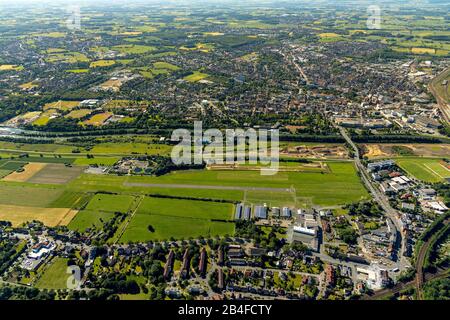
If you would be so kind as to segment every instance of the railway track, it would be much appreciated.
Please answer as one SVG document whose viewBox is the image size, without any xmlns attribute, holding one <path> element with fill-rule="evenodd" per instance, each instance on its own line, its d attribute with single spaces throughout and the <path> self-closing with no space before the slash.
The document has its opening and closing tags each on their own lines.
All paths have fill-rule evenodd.
<svg viewBox="0 0 450 320">
<path fill-rule="evenodd" d="M 415 279 L 406 283 L 399 283 L 391 288 L 383 289 L 376 292 L 370 296 L 365 296 L 361 299 L 366 300 L 375 300 L 380 299 L 389 295 L 393 295 L 410 288 L 415 288 L 417 295 L 417 300 L 424 300 L 422 288 L 423 289 L 423 284 L 429 281 L 447 277 L 450 273 L 448 269 L 441 270 L 436 273 L 426 273 L 423 271 L 423 267 L 427 253 L 428 252 L 433 241 L 433 238 L 430 238 L 422 245 L 417 256 L 415 266 L 416 274 Z M 450 223 L 450 218 L 443 221 L 444 227 Z"/>
<path fill-rule="evenodd" d="M 435 97 L 438 104 L 443 117 L 447 124 L 450 124 L 450 108 L 448 100 L 448 97 L 444 96 L 444 97 L 439 94 L 437 88 L 436 90 L 436 85 L 440 85 L 439 82 L 443 81 L 449 74 L 450 76 L 450 68 L 448 68 L 435 77 L 429 84 L 428 87 L 429 90 L 433 95 Z M 448 83 L 447 86 L 449 85 Z"/>
<path fill-rule="evenodd" d="M 423 300 L 423 294 L 422 290 L 424 282 L 424 276 L 423 267 L 427 253 L 428 252 L 433 241 L 433 237 L 430 237 L 421 247 L 418 254 L 415 265 L 416 271 L 415 288 L 416 286 L 417 298 L 419 300 Z M 443 221 L 443 225 L 446 226 L 450 222 L 450 218 L 448 218 Z"/>
</svg>

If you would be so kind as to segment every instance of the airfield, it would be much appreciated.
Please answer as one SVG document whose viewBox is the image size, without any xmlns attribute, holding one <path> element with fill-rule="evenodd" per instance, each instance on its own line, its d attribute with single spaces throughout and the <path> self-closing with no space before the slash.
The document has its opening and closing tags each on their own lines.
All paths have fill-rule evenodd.
<svg viewBox="0 0 450 320">
<path fill-rule="evenodd" d="M 260 175 L 260 166 L 243 165 L 230 168 L 217 167 L 200 170 L 177 171 L 161 176 L 97 174 L 85 173 L 89 165 L 112 165 L 122 156 L 138 151 L 143 154 L 169 153 L 170 146 L 147 143 L 126 144 L 122 142 L 108 142 L 96 144 L 89 152 L 94 156 L 88 157 L 84 154 L 71 154 L 72 146 L 64 145 L 31 145 L 2 142 L 2 154 L 9 157 L 0 159 L 0 207 L 4 208 L 0 214 L 0 220 L 12 220 L 15 226 L 34 220 L 38 220 L 50 226 L 66 226 L 72 230 L 82 232 L 88 229 L 98 228 L 118 214 L 123 214 L 124 218 L 111 240 L 120 243 L 157 240 L 182 239 L 203 236 L 232 236 L 234 232 L 233 210 L 235 204 L 241 202 L 252 205 L 289 206 L 300 208 L 339 208 L 346 204 L 368 198 L 368 194 L 357 175 L 353 162 L 346 160 L 323 160 L 307 163 L 286 162 L 281 164 L 279 173 L 272 176 Z M 28 157 L 18 157 L 19 150 L 22 154 L 28 149 Z"/>
</svg>

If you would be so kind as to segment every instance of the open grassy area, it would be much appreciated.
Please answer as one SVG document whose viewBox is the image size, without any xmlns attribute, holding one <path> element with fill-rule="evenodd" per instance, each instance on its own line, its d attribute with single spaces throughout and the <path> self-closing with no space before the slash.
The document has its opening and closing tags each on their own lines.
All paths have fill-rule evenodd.
<svg viewBox="0 0 450 320">
<path fill-rule="evenodd" d="M 92 158 L 77 158 L 74 162 L 73 164 L 76 165 L 86 166 L 89 165 L 95 165 L 110 166 L 115 164 L 120 158 L 116 157 L 96 157 Z"/>
<path fill-rule="evenodd" d="M 327 206 L 341 205 L 369 197 L 367 192 L 356 173 L 353 163 L 349 162 L 327 162 L 331 173 L 287 172 L 280 172 L 273 176 L 262 176 L 259 171 L 227 171 L 195 170 L 174 172 L 159 177 L 149 176 L 111 176 L 83 174 L 71 183 L 70 187 L 76 190 L 88 190 L 93 191 L 100 190 L 114 192 L 135 192 L 156 193 L 197 197 L 239 200 L 238 198 L 241 194 L 243 199 L 245 188 L 270 188 L 265 196 L 260 192 L 246 191 L 250 198 L 267 202 L 278 202 L 285 198 L 289 205 L 293 201 L 300 205 L 306 204 L 310 205 Z M 216 189 L 196 188 L 195 185 L 204 186 L 216 186 Z M 186 188 L 179 188 L 180 185 L 186 185 Z M 220 186 L 229 187 L 221 190 Z M 177 185 L 176 189 L 170 186 Z M 140 185 L 132 185 L 136 183 Z"/>
<path fill-rule="evenodd" d="M 450 177 L 450 170 L 445 167 L 442 163 L 442 159 L 432 158 L 406 157 L 396 159 L 396 163 L 403 169 L 416 178 L 422 180 L 426 182 L 438 182 L 442 181 L 446 178 Z"/>
<path fill-rule="evenodd" d="M 66 70 L 66 72 L 71 73 L 76 73 L 74 74 L 81 73 L 85 73 L 89 72 L 89 69 L 69 69 L 71 70 Z"/>
<path fill-rule="evenodd" d="M 71 152 L 72 148 L 71 146 L 67 146 L 58 144 L 41 144 L 21 143 L 17 143 L 1 141 L 0 144 L 0 150 L 13 150 L 21 152 L 45 152 L 60 153 Z"/>
<path fill-rule="evenodd" d="M 63 189 L 38 187 L 34 185 L 26 185 L 22 184 L 18 185 L 14 185 L 5 182 L 0 184 L 0 204 L 13 205 L 20 205 L 34 207 L 45 207 L 54 201 L 62 195 Z"/>
<path fill-rule="evenodd" d="M 46 164 L 42 163 L 29 163 L 24 166 L 21 172 L 13 172 L 4 178 L 3 177 L 3 181 L 10 181 L 23 182 L 27 181 L 46 166 Z"/>
<path fill-rule="evenodd" d="M 120 52 L 126 54 L 141 54 L 153 51 L 157 50 L 156 49 L 156 48 L 152 46 L 139 45 L 129 44 L 125 44 L 127 45 L 122 45 L 114 46 L 112 49 Z"/>
<path fill-rule="evenodd" d="M 163 155 L 169 155 L 172 147 L 168 145 L 162 144 L 156 144 L 136 142 L 134 143 L 118 142 L 120 143 L 100 143 L 94 146 L 89 153 L 94 154 L 145 154 L 152 155 L 156 154 Z"/>
<path fill-rule="evenodd" d="M 189 82 L 195 82 L 199 81 L 208 77 L 208 74 L 203 73 L 198 71 L 196 71 L 191 74 L 185 77 L 184 76 L 184 80 L 188 81 Z"/>
<path fill-rule="evenodd" d="M 129 182 L 165 183 L 197 185 L 214 185 L 248 187 L 285 188 L 290 188 L 295 191 L 296 197 L 304 198 L 308 198 L 316 205 L 329 206 L 342 204 L 357 201 L 368 196 L 367 192 L 360 181 L 353 164 L 349 162 L 327 162 L 331 173 L 281 172 L 272 176 L 261 176 L 259 171 L 197 171 L 177 172 L 159 177 L 130 177 Z"/>
<path fill-rule="evenodd" d="M 228 220 L 232 218 L 232 212 L 233 206 L 229 204 L 201 201 L 154 198 L 145 198 L 139 207 L 136 213 L 121 238 L 121 242 L 137 241 L 160 240 L 173 238 L 178 239 L 193 237 L 233 234 L 234 230 L 234 224 L 229 222 L 213 221 L 210 219 Z"/>
<path fill-rule="evenodd" d="M 69 118 L 79 119 L 84 117 L 88 115 L 93 111 L 89 109 L 79 109 L 77 110 L 73 110 L 64 117 Z"/>
<path fill-rule="evenodd" d="M 23 168 L 26 163 L 26 162 L 12 160 L 10 161 L 6 160 L 2 160 L 0 163 L 0 169 L 5 170 L 14 171 Z"/>
<path fill-rule="evenodd" d="M 69 182 L 75 178 L 83 172 L 84 167 L 69 167 L 59 163 L 50 163 L 52 164 L 47 164 L 37 172 L 33 174 L 33 176 L 28 179 L 27 182 L 39 184 L 65 184 Z"/>
<path fill-rule="evenodd" d="M 100 126 L 113 115 L 109 112 L 104 112 L 102 113 L 96 114 L 87 120 L 84 121 L 84 124 L 89 125 L 96 126 Z"/>
<path fill-rule="evenodd" d="M 66 190 L 56 199 L 48 205 L 48 207 L 55 208 L 66 208 L 81 209 L 90 201 L 91 197 L 90 193 L 85 193 L 68 191 Z"/>
<path fill-rule="evenodd" d="M 62 100 L 51 103 L 48 103 L 43 106 L 43 110 L 54 109 L 63 111 L 67 111 L 72 109 L 78 106 L 80 102 L 81 101 L 60 101 Z"/>
<path fill-rule="evenodd" d="M 67 63 L 72 64 L 80 62 L 88 62 L 89 58 L 84 54 L 79 52 L 58 52 L 54 53 L 49 53 L 45 59 L 47 62 L 54 63 Z"/>
<path fill-rule="evenodd" d="M 99 61 L 94 61 L 90 63 L 90 68 L 104 67 L 108 67 L 114 65 L 115 63 L 115 61 L 113 60 L 97 60 Z"/>
<path fill-rule="evenodd" d="M 0 65 L 0 72 L 3 71 L 20 71 L 24 69 L 24 67 L 23 66 L 13 65 L 7 64 L 9 65 Z"/>
<path fill-rule="evenodd" d="M 148 214 L 197 219 L 213 219 L 228 220 L 232 218 L 233 205 L 221 203 L 205 201 L 199 201 L 171 199 L 162 198 L 146 197 L 141 203 L 137 212 L 139 214 Z"/>
<path fill-rule="evenodd" d="M 44 272 L 37 282 L 36 287 L 40 289 L 67 289 L 67 281 L 70 275 L 67 271 L 67 265 L 68 259 L 56 257 Z"/>
<path fill-rule="evenodd" d="M 80 232 L 84 232 L 87 228 L 98 227 L 102 227 L 102 221 L 105 222 L 114 217 L 114 213 L 110 212 L 96 211 L 88 210 L 82 210 L 76 214 L 76 215 L 69 224 L 68 227 L 71 230 L 79 231 Z"/>
<path fill-rule="evenodd" d="M 165 62 L 156 62 L 153 64 L 154 68 L 159 69 L 165 69 L 175 71 L 180 69 L 179 67 L 169 63 Z"/>
<path fill-rule="evenodd" d="M 130 207 L 133 200 L 133 196 L 122 195 L 100 194 L 96 194 L 89 203 L 86 207 L 87 210 L 97 211 L 112 212 L 122 212 L 124 213 L 128 211 Z"/>
<path fill-rule="evenodd" d="M 1 179 L 10 174 L 12 172 L 9 170 L 4 170 L 0 169 L 0 179 Z"/>
</svg>

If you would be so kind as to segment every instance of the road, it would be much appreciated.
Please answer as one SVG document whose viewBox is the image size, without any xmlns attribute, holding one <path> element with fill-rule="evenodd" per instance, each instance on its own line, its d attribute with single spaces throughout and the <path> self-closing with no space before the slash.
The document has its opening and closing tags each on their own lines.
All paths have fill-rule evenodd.
<svg viewBox="0 0 450 320">
<path fill-rule="evenodd" d="M 293 62 L 292 63 L 305 81 L 308 85 L 310 82 L 307 76 L 304 72 L 300 65 L 296 62 L 296 57 L 294 57 L 290 52 L 289 55 L 289 59 L 287 56 L 284 52 L 280 52 L 280 53 L 283 57 L 283 58 L 289 62 Z"/>
<path fill-rule="evenodd" d="M 396 230 L 395 231 L 397 235 L 400 239 L 396 240 L 400 240 L 401 246 L 400 250 L 397 250 L 397 257 L 398 267 L 401 271 L 408 267 L 409 263 L 403 255 L 403 253 L 406 247 L 406 242 L 404 237 L 402 237 L 400 223 L 398 217 L 398 213 L 391 206 L 386 196 L 375 186 L 373 184 L 366 169 L 361 161 L 359 150 L 350 137 L 345 129 L 341 127 L 338 127 L 341 134 L 350 146 L 353 148 L 354 152 L 355 165 L 364 183 L 372 195 L 374 199 L 382 208 L 386 214 L 387 218 L 391 221 Z"/>
</svg>

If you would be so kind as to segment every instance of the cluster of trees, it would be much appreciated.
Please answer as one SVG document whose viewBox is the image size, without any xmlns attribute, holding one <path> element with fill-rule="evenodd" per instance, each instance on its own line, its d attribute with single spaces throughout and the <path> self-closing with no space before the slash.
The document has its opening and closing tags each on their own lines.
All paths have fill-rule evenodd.
<svg viewBox="0 0 450 320">
<path fill-rule="evenodd" d="M 84 291 L 85 290 L 76 291 L 72 291 L 67 295 L 67 299 L 70 300 L 82 300 L 80 299 L 87 300 L 85 299 L 92 300 L 119 300 L 119 298 L 112 290 L 108 289 L 105 289 L 101 288 L 103 289 Z"/>
<path fill-rule="evenodd" d="M 125 218 L 127 214 L 119 212 L 115 212 L 113 218 L 109 220 L 105 221 L 101 220 L 103 233 L 101 235 L 101 239 L 97 239 L 98 243 L 104 243 L 109 239 L 113 237 L 119 226 Z"/>
<path fill-rule="evenodd" d="M 449 278 L 445 278 L 443 279 L 435 280 L 428 282 L 424 285 L 424 298 L 427 300 L 450 300 L 450 280 Z"/>
<path fill-rule="evenodd" d="M 46 103 L 51 102 L 51 97 L 47 96 L 38 97 L 36 96 L 21 96 L 11 95 L 6 99 L 0 101 L 0 122 L 3 122 L 20 114 L 30 111 L 36 111 L 40 109 L 40 107 Z"/>
<path fill-rule="evenodd" d="M 319 113 L 307 113 L 299 117 L 297 116 L 286 119 L 281 120 L 281 121 L 285 120 L 285 123 L 291 125 L 300 126 L 295 130 L 295 134 L 306 135 L 317 135 L 322 136 L 337 135 L 338 131 L 332 124 L 330 120 L 321 114 Z M 275 121 L 278 119 L 274 119 Z"/>
<path fill-rule="evenodd" d="M 199 164 L 185 164 L 177 165 L 173 163 L 171 158 L 157 155 L 148 157 L 148 160 L 155 164 L 150 173 L 159 176 L 166 174 L 172 171 L 186 170 L 197 169 L 204 169 L 206 165 L 205 163 Z"/>
<path fill-rule="evenodd" d="M 51 290 L 49 291 L 45 290 L 41 291 L 39 289 L 20 286 L 5 286 L 0 288 L 0 300 L 54 300 L 56 296 L 55 292 Z"/>
<path fill-rule="evenodd" d="M 427 136 L 411 135 L 407 134 L 403 135 L 377 135 L 365 134 L 361 135 L 355 134 L 351 134 L 352 140 L 357 143 L 373 143 L 377 142 L 382 143 L 443 143 L 443 140 L 435 137 Z"/>
<path fill-rule="evenodd" d="M 345 205 L 345 209 L 347 209 L 349 215 L 355 215 L 374 216 L 379 216 L 382 214 L 382 210 L 380 206 L 376 203 L 372 201 L 361 201 L 363 202 L 353 203 L 346 206 Z"/>
<path fill-rule="evenodd" d="M 236 223 L 236 227 L 235 236 L 249 239 L 253 239 L 255 243 L 259 244 L 260 247 L 269 249 L 270 250 L 275 250 L 281 248 L 285 243 L 277 237 L 277 232 L 285 232 L 278 227 L 272 227 L 269 233 L 264 232 L 260 226 L 255 225 L 254 221 L 238 220 Z"/>
<path fill-rule="evenodd" d="M 14 262 L 14 256 L 18 255 L 17 254 L 17 246 L 18 240 L 8 239 L 3 239 L 5 240 L 0 240 L 0 275 L 4 273 L 10 265 L 13 260 Z"/>
<path fill-rule="evenodd" d="M 439 195 L 443 197 L 444 199 L 445 204 L 448 206 L 450 206 L 450 184 L 446 183 L 439 183 L 434 186 Z"/>
<path fill-rule="evenodd" d="M 309 142 L 317 142 L 338 143 L 344 143 L 345 139 L 342 137 L 338 135 L 325 135 L 303 134 L 280 134 L 280 138 L 279 136 L 280 141 L 288 141 Z"/>
<path fill-rule="evenodd" d="M 443 229 L 441 229 L 433 235 L 431 244 L 428 252 L 425 258 L 425 262 L 423 268 L 428 271 L 435 271 L 437 267 L 446 267 L 450 262 L 450 258 L 446 255 L 440 256 L 439 251 L 441 244 L 445 244 L 448 240 L 450 235 L 450 225 L 446 225 Z"/>
<path fill-rule="evenodd" d="M 343 219 L 341 221 L 334 223 L 334 227 L 342 241 L 348 244 L 353 245 L 357 243 L 358 235 L 358 233 L 351 226 L 348 222 L 347 220 Z"/>
<path fill-rule="evenodd" d="M 446 137 L 450 137 L 450 126 L 446 124 L 444 124 L 439 130 L 439 132 L 443 135 L 448 136 Z"/>
<path fill-rule="evenodd" d="M 120 294 L 136 294 L 140 293 L 140 289 L 139 285 L 135 280 L 131 279 L 127 279 L 126 275 L 114 273 L 108 273 L 104 279 L 103 276 L 99 284 L 101 288 L 108 289 L 115 293 Z"/>
</svg>

